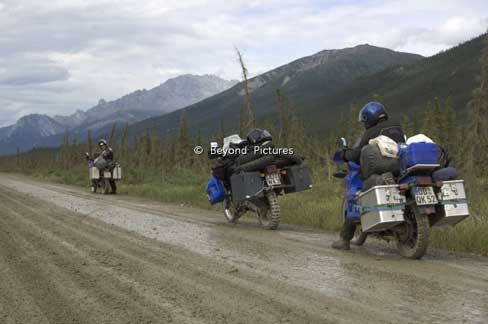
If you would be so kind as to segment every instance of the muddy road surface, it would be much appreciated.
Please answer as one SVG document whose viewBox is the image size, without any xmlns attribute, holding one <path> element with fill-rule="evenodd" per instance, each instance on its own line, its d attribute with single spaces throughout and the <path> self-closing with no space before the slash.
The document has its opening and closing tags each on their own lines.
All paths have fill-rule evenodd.
<svg viewBox="0 0 488 324">
<path fill-rule="evenodd" d="M 0 174 L 0 323 L 218 323 L 488 323 L 488 259 L 432 252 L 422 261 L 400 259 L 393 248 L 374 242 L 348 252 L 333 251 L 329 246 L 336 235 L 284 225 L 279 231 L 265 231 L 256 226 L 253 219 L 236 225 L 226 224 L 220 213 L 163 204 L 129 197 L 93 195 L 80 188 L 41 183 L 21 177 Z"/>
</svg>

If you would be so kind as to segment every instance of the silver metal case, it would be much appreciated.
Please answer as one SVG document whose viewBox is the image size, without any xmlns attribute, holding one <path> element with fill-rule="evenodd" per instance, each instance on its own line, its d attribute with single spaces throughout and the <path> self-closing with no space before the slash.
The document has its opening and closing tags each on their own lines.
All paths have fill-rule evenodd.
<svg viewBox="0 0 488 324">
<path fill-rule="evenodd" d="M 405 207 L 406 197 L 400 193 L 399 185 L 379 185 L 371 188 L 358 196 L 358 203 L 361 207 L 361 224 L 363 232 L 373 232 L 382 231 L 404 222 L 404 214 L 403 210 Z"/>
<path fill-rule="evenodd" d="M 469 212 L 464 185 L 464 180 L 453 180 L 451 181 L 444 181 L 442 186 L 438 194 L 438 198 L 441 204 L 441 208 L 437 208 L 437 214 L 436 220 L 433 226 L 450 226 L 455 225 L 469 216 Z"/>
<path fill-rule="evenodd" d="M 113 169 L 112 174 L 112 178 L 115 180 L 121 180 L 122 178 L 122 168 L 120 166 L 117 166 Z"/>
<path fill-rule="evenodd" d="M 100 179 L 100 172 L 98 168 L 94 167 L 90 167 L 89 170 L 89 176 L 90 180 L 96 180 Z"/>
</svg>

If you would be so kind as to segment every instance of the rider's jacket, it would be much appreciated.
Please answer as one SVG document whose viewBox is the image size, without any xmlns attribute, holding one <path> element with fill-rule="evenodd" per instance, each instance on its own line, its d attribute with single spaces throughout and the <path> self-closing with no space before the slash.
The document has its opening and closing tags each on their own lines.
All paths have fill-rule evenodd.
<svg viewBox="0 0 488 324">
<path fill-rule="evenodd" d="M 99 152 L 94 153 L 93 159 L 95 159 L 99 157 L 101 157 L 110 164 L 111 163 L 113 162 L 114 156 L 113 150 L 109 147 L 108 147 L 102 151 L 97 151 Z M 89 158 L 88 156 L 87 158 Z"/>
<path fill-rule="evenodd" d="M 107 148 L 100 153 L 100 154 L 104 159 L 108 161 L 112 161 L 114 158 L 114 156 L 112 148 L 108 147 Z"/>
<path fill-rule="evenodd" d="M 344 160 L 349 161 L 355 162 L 359 164 L 360 160 L 361 149 L 365 146 L 369 144 L 369 140 L 370 140 L 379 136 L 382 135 L 386 136 L 392 139 L 398 143 L 405 143 L 405 136 L 399 124 L 389 120 L 383 120 L 374 126 L 365 130 L 365 131 L 352 148 L 345 149 L 343 155 Z"/>
</svg>

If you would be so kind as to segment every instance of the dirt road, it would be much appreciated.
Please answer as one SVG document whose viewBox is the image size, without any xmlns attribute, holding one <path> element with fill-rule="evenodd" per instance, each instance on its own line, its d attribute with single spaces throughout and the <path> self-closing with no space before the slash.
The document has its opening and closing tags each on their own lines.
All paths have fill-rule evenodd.
<svg viewBox="0 0 488 324">
<path fill-rule="evenodd" d="M 321 232 L 286 226 L 275 232 L 261 230 L 251 220 L 237 225 L 227 225 L 219 213 L 162 204 L 128 197 L 92 195 L 78 188 L 36 182 L 23 178 L 0 174 L 0 323 L 278 323 L 488 323 L 488 258 L 461 257 L 444 253 L 431 253 L 424 260 L 415 261 L 400 259 L 392 248 L 374 243 L 347 253 L 330 250 L 329 245 L 335 237 Z"/>
</svg>

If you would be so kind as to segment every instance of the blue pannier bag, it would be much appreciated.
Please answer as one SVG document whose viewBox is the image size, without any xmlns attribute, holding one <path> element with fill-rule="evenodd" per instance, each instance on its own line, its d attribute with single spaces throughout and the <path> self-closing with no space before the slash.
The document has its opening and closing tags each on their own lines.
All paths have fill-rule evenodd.
<svg viewBox="0 0 488 324">
<path fill-rule="evenodd" d="M 208 198 L 209 201 L 212 205 L 223 201 L 225 197 L 225 190 L 222 184 L 216 177 L 212 176 L 209 180 L 206 187 L 206 191 Z"/>
<path fill-rule="evenodd" d="M 435 143 L 421 142 L 412 143 L 405 147 L 400 150 L 400 167 L 402 172 L 416 165 L 435 165 L 439 164 L 438 160 L 437 147 Z"/>
</svg>

